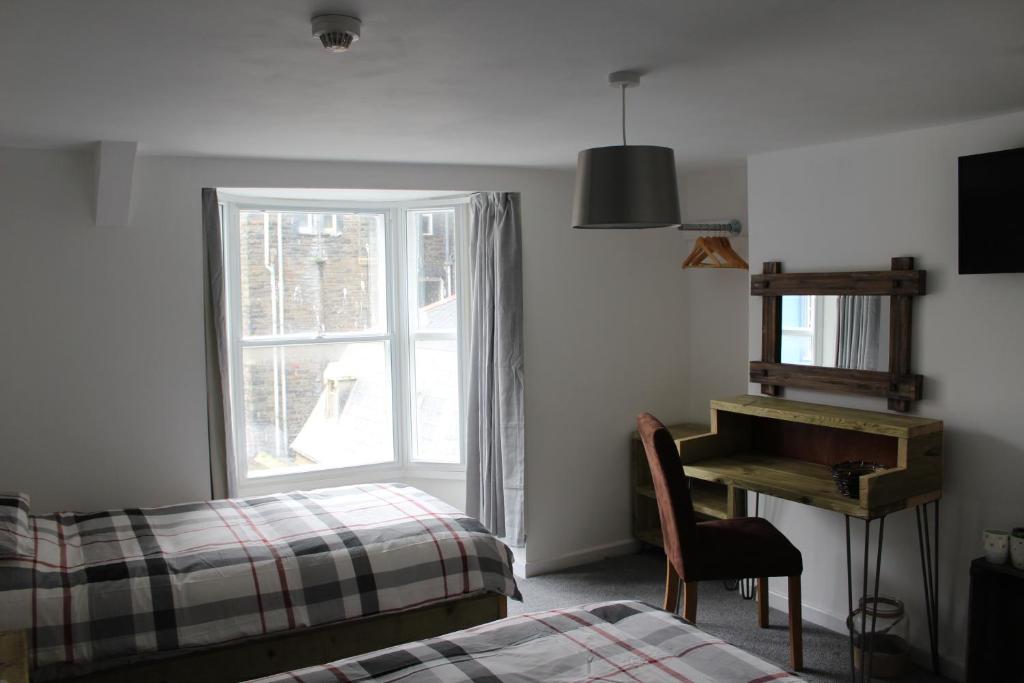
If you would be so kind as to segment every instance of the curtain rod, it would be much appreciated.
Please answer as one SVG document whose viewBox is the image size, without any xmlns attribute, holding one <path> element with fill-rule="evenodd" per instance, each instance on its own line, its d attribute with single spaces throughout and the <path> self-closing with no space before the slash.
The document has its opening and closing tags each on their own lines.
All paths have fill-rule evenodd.
<svg viewBox="0 0 1024 683">
<path fill-rule="evenodd" d="M 714 220 L 681 224 L 678 228 L 681 231 L 716 232 L 723 231 L 735 236 L 740 234 L 742 230 L 742 225 L 740 221 L 736 219 L 727 219 L 725 220 Z"/>
</svg>

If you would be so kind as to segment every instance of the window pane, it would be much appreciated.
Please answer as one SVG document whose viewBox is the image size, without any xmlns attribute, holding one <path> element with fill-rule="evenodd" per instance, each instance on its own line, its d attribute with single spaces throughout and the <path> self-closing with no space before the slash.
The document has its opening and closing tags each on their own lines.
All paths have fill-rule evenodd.
<svg viewBox="0 0 1024 683">
<path fill-rule="evenodd" d="M 384 213 L 332 213 L 240 211 L 240 232 L 242 332 L 245 337 L 264 335 L 381 331 L 386 327 L 386 290 L 384 252 Z"/>
<path fill-rule="evenodd" d="M 814 323 L 814 297 L 810 295 L 788 295 L 782 297 L 782 329 L 801 330 L 813 331 Z"/>
<path fill-rule="evenodd" d="M 269 268 L 273 262 L 268 251 L 272 240 L 270 236 L 269 213 L 240 211 L 239 215 L 240 229 L 240 282 L 242 331 L 242 336 L 271 335 L 275 327 L 274 320 L 276 309 L 271 297 L 271 280 Z"/>
<path fill-rule="evenodd" d="M 243 381 L 247 468 L 250 476 L 302 467 L 344 467 L 394 461 L 388 347 L 386 341 L 248 348 L 243 349 Z"/>
<path fill-rule="evenodd" d="M 421 330 L 440 330 L 455 331 L 457 322 L 455 240 L 455 213 L 453 208 L 425 211 L 409 211 L 410 236 L 416 241 L 415 299 L 416 303 L 415 328 Z"/>
<path fill-rule="evenodd" d="M 782 338 L 780 358 L 782 363 L 806 365 L 814 365 L 814 340 L 813 336 L 805 334 L 789 334 L 783 333 Z"/>
<path fill-rule="evenodd" d="M 437 340 L 419 340 L 415 342 L 415 398 L 416 446 L 413 460 L 421 462 L 460 463 L 459 436 L 458 358 L 456 341 L 452 339 Z"/>
</svg>

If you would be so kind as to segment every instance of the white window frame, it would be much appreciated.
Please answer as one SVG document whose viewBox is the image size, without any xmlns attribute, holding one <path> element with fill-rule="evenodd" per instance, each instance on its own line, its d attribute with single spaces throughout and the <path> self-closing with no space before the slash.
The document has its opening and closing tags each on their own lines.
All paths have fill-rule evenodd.
<svg viewBox="0 0 1024 683">
<path fill-rule="evenodd" d="M 780 333 L 780 338 L 785 339 L 786 337 L 795 338 L 810 338 L 812 341 L 811 351 L 812 357 L 808 365 L 815 365 L 820 357 L 822 342 L 819 327 L 817 324 L 818 297 L 811 295 L 806 295 L 809 296 L 810 308 L 809 314 L 810 320 L 810 327 L 782 327 Z"/>
<path fill-rule="evenodd" d="M 415 250 L 410 240 L 419 238 L 418 226 L 408 226 L 407 211 L 455 207 L 456 297 L 458 308 L 456 333 L 416 331 L 415 338 L 457 338 L 458 346 L 460 435 L 466 412 L 465 367 L 469 341 L 465 332 L 469 309 L 466 264 L 468 249 L 468 195 L 425 200 L 394 202 L 364 202 L 300 199 L 267 199 L 249 196 L 235 196 L 226 191 L 218 191 L 222 207 L 229 356 L 231 365 L 229 372 L 232 415 L 231 426 L 237 477 L 236 488 L 240 495 L 260 495 L 290 488 L 320 487 L 406 478 L 465 479 L 465 444 L 460 441 L 458 464 L 415 461 L 412 457 L 416 443 L 414 405 L 415 362 L 411 316 L 415 314 L 416 284 L 409 275 L 415 272 Z M 271 471 L 250 478 L 247 470 L 244 402 L 242 396 L 242 349 L 252 347 L 383 341 L 389 348 L 394 461 L 340 468 L 294 468 L 278 473 Z M 386 302 L 386 329 L 349 333 L 275 335 L 269 338 L 241 338 L 241 277 L 239 213 L 244 210 L 384 213 L 384 227 Z"/>
<path fill-rule="evenodd" d="M 826 297 L 822 295 L 801 295 L 809 297 L 810 305 L 810 327 L 804 328 L 783 327 L 780 333 L 782 338 L 808 338 L 812 339 L 811 353 L 812 357 L 808 365 L 823 367 L 833 367 L 834 363 L 830 366 L 825 353 L 826 341 L 824 317 L 826 302 Z"/>
</svg>

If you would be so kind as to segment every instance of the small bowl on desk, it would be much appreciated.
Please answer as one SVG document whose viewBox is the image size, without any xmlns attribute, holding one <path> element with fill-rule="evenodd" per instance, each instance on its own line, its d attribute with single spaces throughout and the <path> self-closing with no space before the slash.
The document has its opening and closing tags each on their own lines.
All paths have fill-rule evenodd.
<svg viewBox="0 0 1024 683">
<path fill-rule="evenodd" d="M 864 461 L 845 461 L 831 466 L 833 479 L 841 495 L 850 498 L 859 498 L 859 484 L 861 476 L 872 473 L 885 468 L 881 465 Z"/>
</svg>

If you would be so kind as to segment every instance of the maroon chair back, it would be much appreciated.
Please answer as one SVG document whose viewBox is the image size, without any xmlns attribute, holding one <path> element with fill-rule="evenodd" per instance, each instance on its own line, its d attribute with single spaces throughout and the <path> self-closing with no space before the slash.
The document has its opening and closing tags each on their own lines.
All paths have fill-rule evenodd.
<svg viewBox="0 0 1024 683">
<path fill-rule="evenodd" d="M 644 413 L 637 417 L 638 431 L 643 443 L 650 468 L 658 505 L 666 555 L 680 577 L 686 578 L 685 563 L 688 554 L 695 546 L 696 524 L 689 487 L 689 482 L 684 472 L 675 443 L 669 431 L 652 415 Z"/>
</svg>

